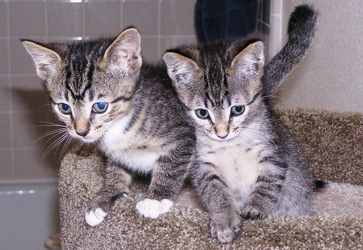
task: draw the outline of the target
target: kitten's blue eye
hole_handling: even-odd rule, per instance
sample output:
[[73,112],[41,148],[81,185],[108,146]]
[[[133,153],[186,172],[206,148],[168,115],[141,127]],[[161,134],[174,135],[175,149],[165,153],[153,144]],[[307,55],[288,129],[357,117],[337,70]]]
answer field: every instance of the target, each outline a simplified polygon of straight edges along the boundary
[[102,113],[106,111],[108,107],[108,103],[102,102],[97,102],[99,103],[95,103],[93,106],[92,111],[95,113]]
[[231,109],[231,114],[234,116],[238,116],[244,113],[245,109],[245,106],[241,105],[235,105],[237,106],[233,106]]
[[208,110],[204,109],[198,109],[196,110],[195,111],[195,112],[197,116],[198,117],[202,119],[207,119],[209,118],[209,114]]
[[70,114],[71,112],[71,107],[67,104],[63,103],[59,103],[61,104],[58,104],[59,110],[64,114]]

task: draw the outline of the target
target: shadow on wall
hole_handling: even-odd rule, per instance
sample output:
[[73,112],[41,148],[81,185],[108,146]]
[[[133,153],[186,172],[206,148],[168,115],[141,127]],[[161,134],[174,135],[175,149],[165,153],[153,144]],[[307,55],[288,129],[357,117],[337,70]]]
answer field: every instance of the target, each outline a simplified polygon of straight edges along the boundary
[[24,125],[21,129],[24,131],[15,131],[15,133],[23,134],[24,133],[31,133],[30,138],[32,139],[35,146],[40,148],[38,157],[47,162],[44,165],[50,168],[58,168],[61,160],[67,149],[66,136],[65,137],[66,131],[62,124],[58,121],[53,113],[49,104],[49,99],[44,90],[33,90],[18,88],[13,88],[12,90],[14,98],[18,103],[20,102],[24,106],[24,110],[31,109],[31,111],[24,113],[23,121]]

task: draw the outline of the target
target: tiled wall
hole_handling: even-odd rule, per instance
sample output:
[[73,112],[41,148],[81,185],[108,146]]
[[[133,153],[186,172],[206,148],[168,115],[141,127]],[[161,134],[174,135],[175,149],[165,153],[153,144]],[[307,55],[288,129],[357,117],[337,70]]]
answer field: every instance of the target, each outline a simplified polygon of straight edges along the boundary
[[39,125],[55,120],[49,109],[48,100],[36,75],[32,60],[20,43],[19,38],[29,38],[41,41],[67,41],[103,35],[116,35],[124,28],[130,25],[137,26],[142,36],[142,46],[144,55],[147,60],[157,60],[165,49],[184,43],[196,42],[194,27],[194,10],[195,0],[88,0],[84,1],[60,0],[0,0],[0,120],[1,132],[0,141],[0,182],[47,180],[57,178],[61,147],[57,154],[53,153],[46,157],[42,156],[50,142],[46,143],[47,139],[36,140],[50,129]]

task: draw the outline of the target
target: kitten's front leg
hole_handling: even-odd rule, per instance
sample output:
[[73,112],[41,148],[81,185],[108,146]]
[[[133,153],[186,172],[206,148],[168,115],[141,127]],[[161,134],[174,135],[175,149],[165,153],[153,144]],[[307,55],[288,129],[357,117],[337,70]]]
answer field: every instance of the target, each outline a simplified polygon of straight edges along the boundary
[[202,199],[203,202],[209,212],[210,220],[210,228],[212,237],[216,238],[223,243],[230,243],[238,236],[242,228],[242,218],[240,209],[235,199],[231,193],[230,189],[227,185],[214,170],[215,166],[209,162],[205,162],[203,163],[198,163],[192,167],[192,179],[195,186]]
[[103,188],[97,194],[89,203],[87,207],[85,215],[85,219],[88,225],[92,226],[96,226],[100,224],[109,213],[116,200],[127,196],[129,192],[129,187],[132,180],[131,175],[122,168],[113,163],[109,163],[105,168],[105,172]]
[[193,147],[186,146],[184,150],[176,149],[171,151],[168,155],[162,156],[158,159],[157,164],[153,171],[150,185],[145,199],[139,202],[136,207],[137,212],[144,217],[154,219],[169,211],[173,205],[176,197],[183,185],[186,177],[188,175]]
[[242,215],[244,219],[263,219],[268,216],[272,214],[280,195],[283,183],[285,179],[286,168],[287,164],[276,162],[275,166],[268,163],[265,167],[267,169],[258,177],[255,184],[254,189],[248,198],[247,202],[245,206],[242,210]]

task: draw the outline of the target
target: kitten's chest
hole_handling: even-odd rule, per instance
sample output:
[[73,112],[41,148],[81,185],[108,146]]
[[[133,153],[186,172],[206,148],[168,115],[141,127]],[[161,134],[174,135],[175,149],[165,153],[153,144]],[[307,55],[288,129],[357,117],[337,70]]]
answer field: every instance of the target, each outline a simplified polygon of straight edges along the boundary
[[150,141],[147,137],[148,136],[141,133],[137,133],[133,130],[125,132],[125,126],[121,121],[109,129],[103,138],[102,144],[102,148],[105,153],[114,161],[120,163],[124,165],[128,168],[135,171],[142,172],[146,173],[152,171],[155,166],[157,160],[158,160],[162,153],[158,144],[157,140]]
[[251,151],[241,144],[237,142],[209,142],[198,149],[199,153],[200,159],[206,162],[210,162],[214,164],[215,170],[237,197],[239,200],[243,201],[252,191],[254,185],[260,173],[261,169],[259,161],[254,152]]

